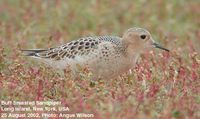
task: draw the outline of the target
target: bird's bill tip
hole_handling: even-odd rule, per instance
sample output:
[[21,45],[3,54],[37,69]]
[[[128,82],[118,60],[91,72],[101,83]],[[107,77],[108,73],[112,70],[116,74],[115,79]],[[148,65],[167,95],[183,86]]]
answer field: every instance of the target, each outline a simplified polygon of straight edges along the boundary
[[167,51],[168,53],[170,50],[165,48],[159,44],[157,43],[153,43],[153,45],[156,49],[157,48]]

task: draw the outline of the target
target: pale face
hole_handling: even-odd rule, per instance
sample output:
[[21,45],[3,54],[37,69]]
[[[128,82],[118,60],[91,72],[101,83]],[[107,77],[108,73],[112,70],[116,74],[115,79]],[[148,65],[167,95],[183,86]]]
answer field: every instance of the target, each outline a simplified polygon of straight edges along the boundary
[[129,50],[139,52],[143,52],[147,50],[150,50],[152,48],[158,48],[166,51],[170,51],[169,50],[164,48],[158,44],[154,41],[151,35],[147,30],[140,28],[131,28],[129,29],[124,33],[123,38],[124,42],[127,46]]

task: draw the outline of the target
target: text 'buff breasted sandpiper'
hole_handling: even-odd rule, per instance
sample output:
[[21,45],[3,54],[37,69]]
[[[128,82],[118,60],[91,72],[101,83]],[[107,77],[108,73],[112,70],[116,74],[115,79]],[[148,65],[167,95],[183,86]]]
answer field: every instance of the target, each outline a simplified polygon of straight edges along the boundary
[[150,33],[146,30],[142,28],[138,28],[134,27],[129,29],[124,33],[122,37],[112,36],[103,36],[87,37],[81,38],[77,40],[72,41],[57,47],[46,49],[40,49],[22,50],[25,55],[30,56],[39,60],[55,68],[61,69],[70,68],[74,75],[79,75],[75,72],[77,72],[77,65],[82,67],[87,66],[91,71],[95,79],[101,78],[106,79],[115,78],[121,74],[128,71],[129,69],[133,68],[139,55],[145,51],[149,50],[152,48],[158,48],[166,51],[170,51],[169,50],[161,46],[154,41]]

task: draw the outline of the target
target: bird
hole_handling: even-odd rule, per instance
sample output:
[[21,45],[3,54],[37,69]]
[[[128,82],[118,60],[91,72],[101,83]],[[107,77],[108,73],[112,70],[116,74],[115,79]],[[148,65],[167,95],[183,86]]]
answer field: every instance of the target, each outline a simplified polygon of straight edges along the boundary
[[42,62],[47,64],[56,69],[66,70],[66,68],[70,69],[75,77],[79,75],[78,70],[78,66],[83,67],[87,67],[91,71],[92,75],[92,79],[96,80],[97,79],[112,79],[116,78],[122,74],[129,71],[132,68],[134,68],[138,58],[141,54],[154,48],[158,48],[163,50],[169,52],[169,50],[158,44],[152,37],[149,31],[143,28],[137,27],[133,27],[126,30],[121,37],[117,36],[113,36],[109,35],[99,36],[83,37],[76,40],[73,40],[65,44],[56,47],[44,49],[33,49],[21,50],[24,55],[32,57],[37,59]]

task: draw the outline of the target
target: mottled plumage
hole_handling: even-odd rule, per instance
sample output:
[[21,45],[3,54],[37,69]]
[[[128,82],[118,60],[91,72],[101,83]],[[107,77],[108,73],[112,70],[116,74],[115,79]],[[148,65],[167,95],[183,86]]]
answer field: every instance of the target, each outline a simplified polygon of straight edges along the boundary
[[54,48],[45,49],[25,50],[21,50],[27,55],[36,58],[44,62],[53,67],[61,69],[70,68],[73,72],[74,75],[79,75],[76,73],[78,69],[77,66],[85,67],[86,65],[93,73],[93,78],[97,79],[98,78],[114,78],[121,74],[125,72],[134,66],[136,60],[140,53],[152,47],[152,46],[167,50],[155,43],[151,36],[149,32],[144,29],[140,28],[132,28],[125,32],[122,38],[114,36],[105,36],[87,37],[72,41],[68,43]]

